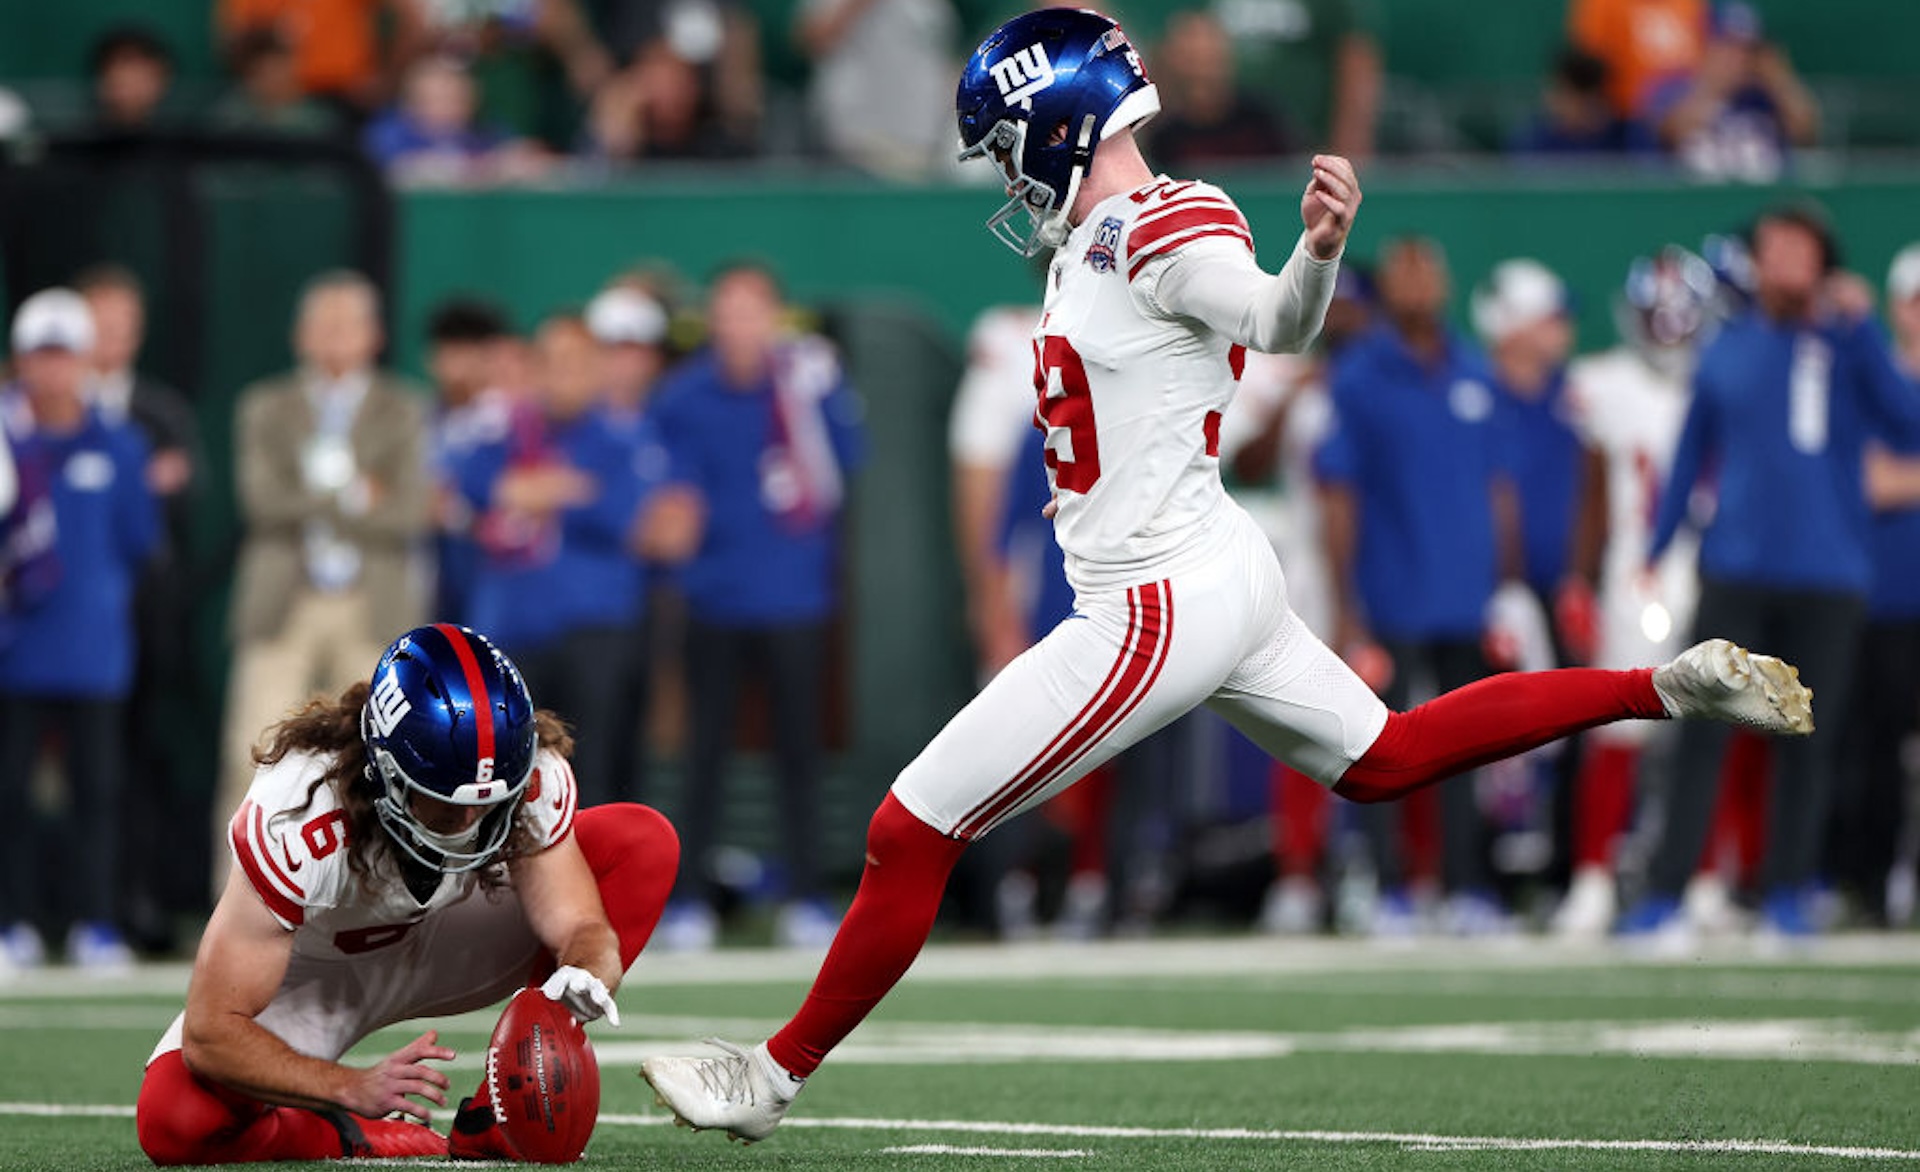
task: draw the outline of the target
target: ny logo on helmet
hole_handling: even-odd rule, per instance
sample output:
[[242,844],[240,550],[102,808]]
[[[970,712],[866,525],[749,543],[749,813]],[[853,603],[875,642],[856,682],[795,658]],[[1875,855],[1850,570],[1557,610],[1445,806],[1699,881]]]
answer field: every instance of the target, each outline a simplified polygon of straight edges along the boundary
[[1034,44],[1011,54],[989,67],[1003,99],[1010,105],[1018,105],[1031,111],[1031,98],[1051,86],[1055,80],[1055,72],[1041,44]]
[[410,711],[410,703],[403,691],[398,673],[390,670],[378,682],[371,696],[369,706],[369,718],[379,736],[384,737],[390,736],[399,723]]

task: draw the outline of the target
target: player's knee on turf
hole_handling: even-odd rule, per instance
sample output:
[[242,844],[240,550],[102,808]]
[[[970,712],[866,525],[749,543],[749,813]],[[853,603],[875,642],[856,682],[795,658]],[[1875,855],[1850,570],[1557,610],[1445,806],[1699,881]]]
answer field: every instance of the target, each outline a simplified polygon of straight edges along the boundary
[[187,1068],[178,1050],[157,1057],[146,1070],[136,1104],[136,1132],[142,1150],[155,1165],[165,1166],[203,1162],[207,1159],[206,1145],[216,1129],[238,1123],[197,1081]]

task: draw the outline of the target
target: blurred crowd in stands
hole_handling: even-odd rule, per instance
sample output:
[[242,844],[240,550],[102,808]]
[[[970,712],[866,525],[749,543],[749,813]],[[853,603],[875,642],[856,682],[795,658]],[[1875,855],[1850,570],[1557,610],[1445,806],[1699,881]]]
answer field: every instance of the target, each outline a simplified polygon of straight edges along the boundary
[[[135,135],[201,130],[354,140],[398,182],[445,184],[581,181],[666,160],[826,159],[887,180],[933,180],[953,174],[952,80],[975,35],[1008,13],[955,0],[805,0],[790,7],[791,28],[766,28],[766,7],[726,0],[218,0],[211,15],[227,79],[223,92],[186,91],[175,79],[176,48],[139,22],[117,26],[99,35],[90,57],[90,109],[40,109],[0,89],[0,137],[41,129]],[[1613,155],[1720,179],[1768,181],[1788,170],[1794,150],[1821,142],[1821,105],[1754,8],[1737,0],[1570,0],[1563,49],[1541,63],[1537,95],[1502,94],[1489,147],[1531,160]],[[1170,170],[1328,149],[1352,157],[1457,149],[1476,135],[1426,124],[1446,116],[1415,88],[1401,87],[1382,46],[1373,0],[1223,0],[1189,7],[1135,0],[1116,9],[1122,21],[1136,21],[1166,109],[1150,133],[1150,157]]]

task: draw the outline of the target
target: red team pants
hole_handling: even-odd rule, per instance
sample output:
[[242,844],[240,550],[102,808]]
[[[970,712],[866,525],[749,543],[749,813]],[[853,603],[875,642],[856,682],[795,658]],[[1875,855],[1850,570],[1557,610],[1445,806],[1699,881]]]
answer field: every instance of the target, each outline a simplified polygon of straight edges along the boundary
[[[340,1134],[324,1115],[307,1109],[270,1105],[196,1075],[188,1069],[178,1048],[159,1055],[148,1065],[137,1103],[136,1128],[143,1151],[158,1165],[325,1159],[343,1155]],[[604,907],[617,936],[623,970],[633,964],[653,930],[676,878],[679,854],[677,836],[665,818],[645,805],[618,804],[582,809],[573,830],[595,878]],[[528,976],[528,984],[543,980],[555,966],[547,955]]]

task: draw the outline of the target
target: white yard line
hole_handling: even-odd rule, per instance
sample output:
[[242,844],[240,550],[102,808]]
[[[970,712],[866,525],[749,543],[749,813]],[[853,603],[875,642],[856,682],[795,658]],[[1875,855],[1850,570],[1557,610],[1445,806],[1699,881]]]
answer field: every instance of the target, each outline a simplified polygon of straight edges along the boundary
[[881,1148],[882,1154],[923,1155],[958,1155],[1015,1158],[1086,1158],[1096,1154],[1093,1150],[1040,1148],[1028,1149],[985,1147],[972,1147],[943,1144],[917,1144]]
[[[1822,1157],[1888,1161],[1920,1161],[1920,1150],[1794,1143],[1769,1140],[1719,1140],[1709,1141],[1470,1136],[1417,1133],[1229,1128],[1173,1128],[1029,1123],[1000,1121],[858,1118],[819,1118],[803,1116],[785,1120],[784,1127],[800,1129],[1127,1140],[1210,1140],[1279,1143],[1386,1145],[1412,1150],[1462,1151],[1479,1150],[1545,1151],[1561,1150]],[[132,1106],[92,1104],[0,1103],[0,1116],[133,1118]],[[598,1120],[604,1126],[663,1126],[671,1120],[665,1115],[608,1114]],[[490,1166],[482,1163],[423,1160],[420,1164],[433,1167]]]
[[[1118,973],[1128,978],[1288,977],[1346,973],[1406,976],[1531,972],[1680,973],[1704,964],[1742,969],[1806,968],[1826,972],[1866,967],[1920,967],[1920,935],[1862,934],[1823,937],[1801,954],[1780,955],[1740,939],[1705,942],[1695,956],[1650,960],[1603,944],[1572,944],[1540,936],[1488,943],[1443,940],[1391,943],[1344,939],[1279,940],[1250,936],[1060,943],[935,945],[920,956],[909,975],[917,983],[1085,980],[1107,983]],[[644,953],[629,976],[629,988],[806,983],[817,973],[821,952],[778,949],[727,949],[703,954]],[[79,975],[69,968],[53,967],[0,977],[0,1002],[184,994],[190,966],[178,962],[143,966],[121,976]]]
[[[865,1024],[834,1052],[835,1065],[958,1065],[1115,1062],[1217,1062],[1274,1059],[1307,1054],[1346,1053],[1528,1057],[1606,1057],[1842,1064],[1899,1067],[1920,1066],[1920,1033],[1871,1031],[1844,1019],[1841,1018],[1469,1022],[1386,1027],[1364,1026],[1324,1031],[1220,1031],[994,1023],[879,1022]],[[692,1030],[642,1036],[600,1034],[594,1045],[601,1067],[631,1069],[654,1055],[704,1051],[693,1039],[709,1031]],[[479,1069],[482,1056],[472,1051],[445,1065],[452,1069]],[[763,1029],[734,1031],[734,1038],[764,1037],[776,1023],[766,1023]]]

